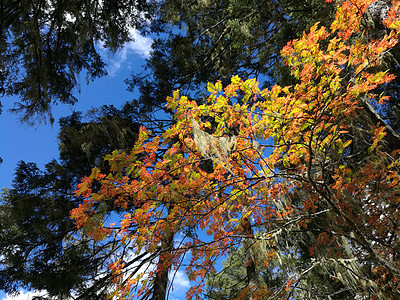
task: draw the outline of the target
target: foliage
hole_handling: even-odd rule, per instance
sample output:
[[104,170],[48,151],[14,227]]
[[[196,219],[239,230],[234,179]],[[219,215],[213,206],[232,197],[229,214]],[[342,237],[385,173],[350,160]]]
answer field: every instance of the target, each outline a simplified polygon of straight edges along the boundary
[[[114,240],[96,243],[81,237],[79,231],[72,227],[67,217],[69,211],[80,203],[80,199],[71,194],[72,186],[95,165],[104,173],[108,173],[109,169],[101,158],[104,154],[116,149],[129,149],[136,138],[137,123],[109,107],[93,113],[91,122],[83,123],[79,114],[61,120],[60,145],[61,164],[53,161],[47,165],[45,171],[40,171],[34,163],[19,163],[13,189],[2,194],[2,251],[1,288],[11,292],[23,287],[46,289],[51,295],[66,296],[73,290],[83,298],[92,299],[103,295],[98,291],[106,292],[107,282],[98,282],[88,289],[88,279],[100,274],[111,249],[113,253],[122,252],[130,247],[128,243],[116,249]],[[100,42],[112,51],[116,51],[128,39],[128,28],[145,29],[155,10],[151,1],[128,2],[92,1],[88,4],[81,1],[71,1],[67,3],[44,1],[11,3],[6,1],[2,3],[1,25],[3,30],[0,73],[3,93],[7,95],[18,95],[22,98],[15,108],[23,111],[22,120],[34,123],[34,117],[42,118],[48,113],[51,121],[51,105],[57,102],[72,103],[76,100],[72,94],[73,87],[77,85],[77,76],[84,70],[88,80],[104,75],[104,65],[96,51],[96,43]],[[179,27],[188,27],[187,36],[176,34],[176,26],[170,33],[174,38],[155,44],[154,53],[148,66],[154,70],[157,86],[142,86],[141,105],[150,92],[163,91],[152,98],[150,106],[159,106],[155,98],[164,99],[176,85],[171,83],[175,75],[180,78],[178,86],[198,86],[207,81],[222,77],[227,83],[231,74],[240,72],[244,76],[251,74],[273,74],[268,71],[279,59],[277,54],[286,41],[299,35],[303,29],[309,28],[316,18],[321,18],[333,4],[321,5],[321,1],[303,1],[300,7],[296,1],[288,1],[280,8],[276,2],[235,2],[221,1],[211,6],[206,3],[188,6],[174,1],[164,1],[161,23],[152,22],[153,30],[158,31],[170,21]],[[126,270],[140,262],[126,258]],[[173,16],[178,10],[182,15],[179,21]],[[202,160],[201,166],[210,165],[210,160]],[[157,252],[149,258],[157,261]],[[153,133],[163,126],[156,124]],[[241,13],[232,7],[243,7]],[[112,213],[119,213],[125,208],[119,208]],[[172,74],[170,66],[171,59],[174,70]],[[140,79],[139,83],[150,83]],[[20,251],[14,252],[16,246]],[[229,20],[224,22],[214,20]]]
[[[220,300],[221,299],[233,299],[237,298],[241,291],[246,288],[247,284],[246,271],[246,251],[244,247],[241,247],[230,252],[228,258],[222,262],[222,268],[220,272],[208,274],[206,283],[207,289],[205,296],[206,299]],[[258,282],[271,287],[272,286],[279,287],[283,282],[281,276],[283,272],[279,272],[278,266],[271,263],[270,261],[267,266],[263,261],[262,256],[258,256],[256,264],[257,270]]]
[[[395,2],[385,23],[387,29],[382,35],[373,37],[360,23],[363,13],[371,1],[357,0],[338,4],[336,17],[329,29],[316,23],[302,38],[289,42],[282,50],[282,57],[298,83],[283,87],[276,85],[269,89],[260,90],[255,79],[242,80],[235,75],[224,89],[222,82],[209,83],[207,89],[210,94],[203,105],[175,92],[168,100],[168,108],[174,111],[176,123],[160,136],[153,135],[145,128],[141,128],[138,141],[130,153],[114,153],[105,157],[112,171],[106,175],[97,168],[79,184],[76,194],[86,200],[70,213],[79,228],[83,227],[94,240],[105,240],[120,237],[120,243],[133,242],[136,254],[162,252],[164,256],[156,269],[127,274],[123,272],[124,258],[111,266],[112,273],[117,274],[113,296],[123,299],[135,296],[150,297],[152,284],[158,273],[171,267],[179,268],[184,259],[187,273],[194,285],[187,294],[188,298],[202,298],[206,275],[216,272],[215,263],[241,241],[246,247],[246,260],[261,256],[265,264],[279,264],[286,282],[279,286],[261,284],[250,280],[238,297],[263,298],[266,294],[279,298],[312,298],[315,294],[306,278],[314,268],[325,270],[326,279],[344,286],[346,291],[356,297],[395,299],[399,298],[399,212],[398,207],[399,171],[399,137],[379,115],[372,104],[379,108],[389,98],[375,91],[395,78],[384,69],[384,56],[397,44],[400,21],[397,13],[400,3]],[[111,199],[115,209],[127,211],[120,221],[120,230],[113,230],[103,224],[111,212],[103,208]],[[309,261],[289,267],[282,264],[283,257],[298,256],[296,251],[305,245],[308,249]],[[253,228],[262,235],[248,235],[241,227],[242,221],[250,218]],[[173,234],[179,242],[166,251],[162,246]],[[283,241],[299,232],[292,245]],[[204,161],[213,163],[210,168],[204,168]],[[326,220],[322,225],[315,221]]]
[[44,0],[32,1],[24,0],[18,1],[6,0],[1,2],[0,59],[0,94],[5,95],[18,95],[21,102],[17,102],[14,109],[22,113],[21,119],[34,124],[36,116],[39,120],[49,116],[52,123],[51,106],[57,102],[70,104],[75,103],[76,99],[73,95],[73,89],[78,86],[78,76],[83,70],[88,80],[106,75],[105,65],[96,49],[100,44],[111,51],[115,51],[131,38],[129,29],[143,29],[151,18],[155,7],[151,1],[85,1],[81,0],[65,1],[60,0],[54,1]]
[[[299,266],[312,266],[312,258],[310,255],[309,250],[314,244],[315,239],[319,232],[326,229],[326,222],[323,217],[315,216],[307,225],[307,231],[301,230],[286,231],[283,233],[279,234],[279,239],[275,238],[274,243],[262,243],[258,242],[258,247],[255,264],[256,268],[257,284],[266,286],[275,291],[279,291],[290,278],[290,270],[295,269]],[[233,299],[239,298],[240,292],[248,285],[247,270],[246,247],[242,246],[229,252],[227,259],[222,262],[222,266],[220,271],[216,273],[209,273],[207,276],[205,298],[210,300]],[[349,299],[354,299],[354,294],[350,291],[339,281],[335,281],[331,280],[331,275],[335,270],[326,266],[317,266],[310,269],[303,276],[301,280],[301,287],[306,293],[298,293],[297,297],[291,297],[295,299],[336,299],[340,300]],[[274,252],[272,248],[279,249],[280,254],[279,259],[271,259],[267,256]],[[262,238],[265,232],[259,232],[258,238]],[[273,297],[269,293],[264,298]]]
[[303,31],[309,29],[318,19],[322,24],[329,25],[334,18],[335,8],[334,3],[327,3],[323,0],[305,0],[301,1],[291,0],[278,1],[264,0],[260,1],[248,0],[240,0],[196,1],[189,3],[184,1],[166,0],[162,5],[155,23],[163,31],[153,44],[153,50],[142,73],[134,72],[132,78],[126,81],[132,89],[138,87],[140,91],[140,96],[137,102],[138,110],[143,113],[156,109],[162,109],[165,104],[164,100],[176,89],[180,89],[182,93],[200,100],[204,97],[203,90],[208,81],[213,82],[221,80],[224,85],[229,84],[231,76],[238,75],[243,78],[251,76],[257,77],[270,83],[279,79],[287,81],[289,76],[285,69],[281,68],[280,49],[290,40],[300,37]]
[[59,135],[60,147],[60,162],[54,160],[45,165],[43,172],[33,163],[20,162],[16,170],[12,189],[5,190],[1,195],[0,214],[0,251],[1,257],[0,280],[0,288],[9,293],[16,292],[22,288],[45,290],[51,296],[64,299],[73,293],[78,299],[105,299],[112,276],[107,272],[107,265],[117,257],[127,246],[118,246],[114,240],[103,243],[95,243],[77,230],[69,216],[70,211],[81,203],[82,199],[73,195],[74,186],[85,176],[89,174],[92,166],[97,165],[105,172],[109,171],[102,159],[103,154],[116,149],[130,149],[137,139],[138,125],[130,118],[129,111],[116,109],[110,106],[91,111],[87,122],[78,112],[60,121],[61,130]]

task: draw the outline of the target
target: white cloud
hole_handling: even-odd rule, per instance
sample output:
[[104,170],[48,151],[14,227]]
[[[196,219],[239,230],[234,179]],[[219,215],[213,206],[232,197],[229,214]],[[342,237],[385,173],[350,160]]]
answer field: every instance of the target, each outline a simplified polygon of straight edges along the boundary
[[173,288],[176,289],[188,289],[190,286],[190,282],[187,277],[185,273],[182,271],[179,270],[174,273],[171,273],[174,275],[173,282]]
[[153,44],[153,39],[148,37],[143,36],[135,29],[129,29],[130,35],[133,41],[125,43],[121,50],[113,55],[101,48],[104,51],[101,51],[108,65],[107,69],[109,76],[115,76],[122,66],[126,64],[131,56],[136,55],[143,59],[149,58],[152,42]]
[[10,295],[8,295],[4,296],[2,300],[31,300],[36,296],[43,296],[46,294],[42,292],[33,291],[35,292],[23,292],[23,291],[18,294],[14,296]]
[[173,300],[181,300],[186,299],[186,293],[189,289],[191,285],[184,271],[178,270],[176,271],[172,271],[170,274],[170,280],[173,280],[172,285],[170,291],[169,289],[168,299]]
[[131,36],[135,40],[126,44],[126,48],[130,49],[130,50],[144,58],[147,58],[149,55],[151,50],[151,46],[153,42],[153,39],[141,35],[137,30],[131,28],[130,32]]

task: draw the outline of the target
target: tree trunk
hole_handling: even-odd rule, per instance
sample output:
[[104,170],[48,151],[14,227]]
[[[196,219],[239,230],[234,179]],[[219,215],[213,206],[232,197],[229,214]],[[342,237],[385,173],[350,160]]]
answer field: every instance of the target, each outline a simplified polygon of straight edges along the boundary
[[[169,279],[169,272],[171,268],[172,254],[174,239],[175,232],[171,229],[170,233],[166,234],[164,238],[161,243],[161,252],[159,258],[159,260],[157,264],[156,273],[153,285],[153,291],[151,300],[165,300],[167,296]],[[171,204],[168,211],[172,210],[173,204]]]
[[154,280],[153,291],[151,300],[166,300],[169,279],[168,277],[171,266],[171,252],[173,245],[174,238],[174,234],[171,233],[162,243],[162,251],[160,255],[159,260],[157,265],[156,276]]
[[245,257],[247,284],[249,291],[250,295],[249,299],[252,299],[252,295],[253,289],[257,287],[258,283],[258,279],[256,271],[256,259],[255,254],[253,250],[254,240],[254,235],[250,219],[246,217],[242,219],[241,224],[243,231],[244,238],[243,242],[243,246],[245,250]]

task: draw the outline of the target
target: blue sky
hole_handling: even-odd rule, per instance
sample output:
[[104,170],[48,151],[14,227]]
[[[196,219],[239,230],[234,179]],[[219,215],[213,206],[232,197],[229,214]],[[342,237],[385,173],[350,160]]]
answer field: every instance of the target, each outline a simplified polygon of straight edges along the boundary
[[76,96],[79,100],[77,104],[73,106],[67,105],[58,105],[53,108],[53,113],[56,121],[51,127],[49,123],[33,127],[18,122],[18,115],[11,113],[8,111],[18,99],[11,97],[1,99],[3,107],[3,112],[0,116],[0,156],[4,160],[0,167],[0,187],[10,187],[17,162],[21,160],[28,162],[36,162],[40,168],[52,159],[58,157],[58,152],[57,135],[59,131],[59,127],[57,121],[59,117],[66,116],[72,113],[73,110],[86,112],[90,107],[97,107],[107,104],[112,104],[118,107],[128,100],[133,98],[134,94],[126,91],[126,86],[123,81],[130,76],[132,70],[139,70],[144,63],[144,61],[150,50],[151,42],[150,38],[137,36],[133,31],[134,36],[136,35],[136,42],[129,43],[119,52],[113,56],[103,51],[103,56],[108,65],[109,76],[100,78],[87,85],[84,76],[79,79],[80,85],[80,93],[76,92]]
[[[18,161],[23,160],[27,162],[36,162],[40,168],[54,158],[58,158],[58,151],[57,136],[59,131],[59,127],[57,121],[60,117],[69,115],[75,110],[84,112],[93,107],[97,107],[106,104],[112,104],[118,107],[123,103],[132,98],[135,95],[126,91],[126,86],[123,82],[123,79],[128,77],[130,72],[127,70],[120,70],[117,76],[100,78],[91,83],[87,87],[85,80],[82,80],[81,91],[76,97],[80,100],[75,106],[65,105],[59,105],[53,108],[53,113],[56,120],[52,126],[49,124],[43,124],[32,127],[25,124],[20,124],[18,120],[18,115],[7,111],[17,99],[13,98],[2,99],[3,112],[0,116],[0,127],[1,137],[0,152],[3,162],[0,166],[0,187],[10,187],[12,183],[13,174]],[[142,63],[141,59],[134,59],[138,66]]]
[[[18,99],[10,97],[1,99],[3,107],[3,112],[0,116],[0,152],[3,162],[0,166],[0,188],[11,187],[14,171],[18,161],[35,162],[40,169],[51,160],[58,157],[58,148],[57,137],[59,128],[57,120],[61,117],[69,115],[75,110],[84,112],[93,107],[98,107],[102,105],[111,104],[118,107],[136,95],[126,90],[124,79],[128,78],[133,70],[140,70],[149,53],[152,40],[146,37],[142,37],[132,30],[131,34],[135,38],[135,42],[127,43],[121,51],[114,55],[101,51],[105,60],[108,64],[108,76],[94,80],[88,86],[84,77],[80,78],[80,92],[75,92],[79,102],[75,106],[63,105],[55,106],[52,111],[56,121],[53,125],[43,124],[33,127],[19,123],[17,115],[8,111]],[[169,297],[172,300],[184,299],[185,293],[189,287],[189,282],[183,272],[179,271],[175,278],[174,288]],[[16,297],[7,296],[0,291],[0,300],[31,300],[35,293],[23,291]]]

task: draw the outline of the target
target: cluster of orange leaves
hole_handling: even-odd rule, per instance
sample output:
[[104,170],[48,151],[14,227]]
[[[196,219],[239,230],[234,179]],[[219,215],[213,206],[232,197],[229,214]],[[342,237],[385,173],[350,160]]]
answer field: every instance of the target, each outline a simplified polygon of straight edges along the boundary
[[[166,236],[177,233],[182,241],[171,250],[171,265],[177,267],[189,250],[191,254],[186,271],[190,280],[195,282],[187,294],[188,298],[200,297],[204,291],[204,280],[207,273],[215,271],[215,261],[226,254],[238,239],[238,227],[242,219],[252,216],[253,227],[264,230],[276,226],[276,222],[298,218],[299,228],[307,229],[307,215],[316,211],[321,201],[329,203],[333,212],[331,221],[346,228],[350,219],[366,236],[387,234],[388,226],[395,235],[399,230],[389,220],[400,216],[383,214],[383,207],[377,205],[382,198],[391,207],[398,204],[399,172],[395,153],[391,155],[392,161],[381,159],[380,145],[385,136],[385,127],[378,124],[370,130],[373,142],[369,150],[372,155],[356,173],[341,160],[334,161],[335,157],[343,157],[351,145],[352,122],[361,110],[361,95],[382,104],[388,99],[372,92],[377,86],[390,82],[394,77],[384,71],[369,72],[373,67],[381,65],[383,53],[397,44],[400,23],[397,14],[399,3],[394,3],[386,24],[391,30],[382,38],[366,42],[359,19],[372,0],[352,0],[338,4],[337,16],[330,29],[315,24],[301,39],[291,41],[282,50],[282,55],[298,83],[288,87],[275,86],[261,91],[255,79],[242,80],[235,76],[225,89],[220,82],[208,85],[209,96],[207,102],[201,105],[176,91],[168,100],[168,108],[175,111],[175,124],[159,137],[142,127],[137,143],[129,154],[115,152],[107,157],[111,168],[111,174],[101,174],[97,169],[79,185],[76,194],[84,199],[82,204],[70,213],[78,227],[84,228],[91,237],[98,241],[118,235],[122,243],[131,242],[135,247],[135,253],[155,252]],[[141,281],[142,273],[127,281],[120,275],[114,295],[122,299],[132,297],[127,291],[139,282],[141,293],[151,290],[151,280]],[[115,208],[127,211],[120,220],[120,227],[115,229],[104,225],[104,220],[111,210],[104,209],[111,199]],[[311,254],[324,245],[335,248],[328,254],[343,256],[338,249],[339,238],[324,234],[317,238]],[[209,132],[213,139],[205,141],[208,153],[201,153],[194,140],[193,119],[204,132]],[[364,251],[380,260],[394,263],[392,251],[377,243]],[[287,197],[296,189],[304,189],[309,191],[299,204],[276,205],[283,197]],[[334,165],[334,183],[326,183],[323,176],[318,174],[321,162]],[[365,224],[348,200],[349,195],[360,202],[366,199],[364,216],[369,221]],[[222,139],[231,134],[235,127],[235,141],[228,155],[224,154]],[[295,286],[293,279],[289,279],[282,293],[289,293]],[[111,264],[112,272],[120,274],[123,263]],[[343,70],[352,70],[351,80],[343,80]],[[214,160],[212,170],[207,170],[203,167],[210,159]],[[270,294],[269,287],[257,290],[259,295]],[[386,275],[387,267],[381,266],[381,273]],[[275,254],[268,254],[266,259],[275,259]],[[362,240],[354,249],[367,243]],[[376,193],[371,187],[380,185]],[[385,284],[381,278],[375,284]],[[197,231],[199,235],[187,233]]]

